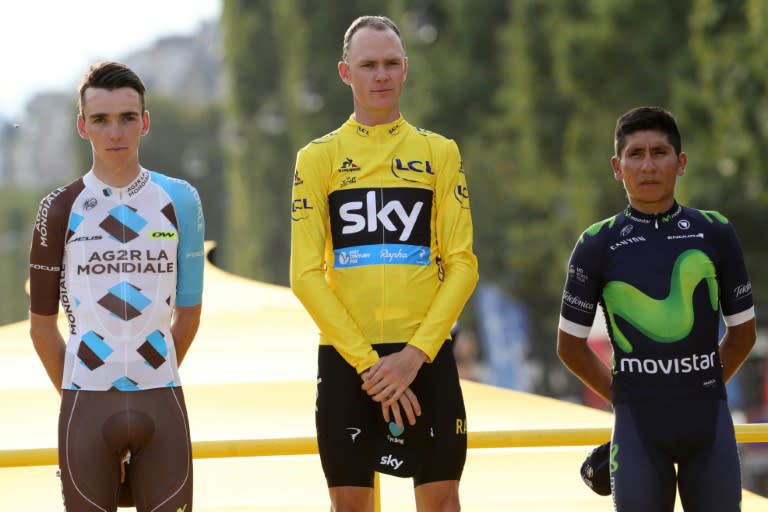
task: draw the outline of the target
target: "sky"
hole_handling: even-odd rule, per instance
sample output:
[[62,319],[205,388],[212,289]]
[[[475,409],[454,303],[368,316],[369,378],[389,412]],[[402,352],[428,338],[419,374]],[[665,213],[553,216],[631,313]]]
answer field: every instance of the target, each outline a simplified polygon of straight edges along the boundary
[[71,91],[74,97],[79,79],[93,61],[106,59],[117,60],[136,50],[149,46],[158,38],[174,35],[185,35],[193,33],[203,21],[219,18],[222,0],[131,0],[123,2],[114,2],[107,0],[9,0],[0,7],[0,117],[12,122],[23,115],[27,101],[38,92]]

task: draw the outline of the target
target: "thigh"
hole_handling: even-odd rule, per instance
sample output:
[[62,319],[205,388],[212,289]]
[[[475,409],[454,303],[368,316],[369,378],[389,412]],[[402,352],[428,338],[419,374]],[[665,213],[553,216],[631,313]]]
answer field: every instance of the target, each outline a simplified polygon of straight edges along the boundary
[[738,512],[741,508],[741,482],[739,457],[731,416],[726,401],[719,402],[715,427],[710,438],[701,444],[697,452],[679,462],[679,490],[682,503],[685,509],[700,512]]
[[103,392],[63,390],[59,420],[59,469],[62,487],[62,496],[68,512],[103,511],[116,511],[120,475],[119,470],[120,452],[103,438],[103,428],[109,417],[114,413],[113,404],[109,404]]
[[355,370],[338,353],[333,347],[322,345],[318,351],[318,368],[316,409],[315,418],[320,459],[328,487],[365,487],[372,488],[374,475],[372,463],[373,451],[373,438],[376,433],[375,413],[381,414],[377,404],[361,389],[362,381]]
[[424,464],[414,478],[414,484],[418,486],[432,482],[453,481],[460,480],[466,459],[467,447],[467,422],[463,396],[453,351],[453,343],[448,339],[443,345],[432,363],[423,366],[413,384],[413,389],[419,400],[430,424],[430,437],[426,450]]
[[178,387],[171,387],[132,392],[135,398],[134,407],[152,421],[152,432],[139,441],[129,466],[131,489],[136,505],[137,511],[174,511],[192,512],[192,492],[193,488],[192,455],[187,413],[182,389]]
[[674,462],[653,440],[653,436],[639,428],[638,423],[644,427],[654,422],[638,417],[646,412],[637,410],[627,403],[614,406],[615,420],[611,445],[611,480],[615,510],[619,512],[673,512],[676,493],[676,478]]

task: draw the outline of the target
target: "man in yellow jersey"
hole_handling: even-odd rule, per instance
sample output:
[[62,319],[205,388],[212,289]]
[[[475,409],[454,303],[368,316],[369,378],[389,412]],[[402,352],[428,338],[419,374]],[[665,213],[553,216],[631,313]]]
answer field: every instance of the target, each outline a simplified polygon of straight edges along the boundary
[[450,139],[412,126],[401,117],[399,101],[409,66],[398,27],[384,16],[364,16],[355,20],[345,33],[339,76],[352,89],[354,113],[339,129],[311,142],[298,152],[292,196],[291,287],[321,329],[318,363],[316,422],[319,449],[333,510],[373,511],[374,507],[373,478],[375,470],[414,479],[417,511],[460,511],[458,485],[466,457],[466,415],[449,333],[478,280],[477,261],[472,248],[472,226],[467,186],[457,145]]

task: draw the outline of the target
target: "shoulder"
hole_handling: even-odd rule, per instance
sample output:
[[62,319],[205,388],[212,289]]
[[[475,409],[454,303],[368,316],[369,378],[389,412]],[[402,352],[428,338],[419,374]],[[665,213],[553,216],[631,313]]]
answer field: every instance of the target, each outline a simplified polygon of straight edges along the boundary
[[455,141],[439,133],[412,125],[411,126],[415,135],[423,137],[429,141],[429,143],[436,147],[443,147],[447,149],[458,147]]
[[323,151],[327,145],[339,139],[342,135],[341,127],[312,140],[299,150],[301,152]]
[[47,214],[51,214],[58,211],[59,212],[70,209],[74,201],[83,190],[85,186],[82,176],[68,184],[51,191],[42,198],[39,204],[40,210],[47,210]]
[[182,179],[171,177],[155,171],[150,171],[152,182],[161,188],[168,195],[180,221],[184,222],[184,219],[190,219],[190,226],[196,226],[198,231],[202,231],[204,223],[204,217],[201,199],[196,188],[186,181]]
[[729,219],[724,215],[718,211],[714,210],[701,210],[688,207],[683,207],[686,214],[690,217],[699,219],[714,226],[721,225],[726,225],[730,224]]
[[623,216],[620,214],[616,214],[612,216],[599,221],[592,224],[582,232],[578,240],[578,245],[586,244],[590,244],[598,243],[611,235],[621,223]]
[[297,154],[297,168],[301,168],[302,172],[306,172],[310,168],[316,167],[321,168],[325,168],[334,157],[341,140],[344,136],[342,127],[337,129],[311,141],[299,150]]
[[700,231],[715,241],[717,247],[731,254],[734,249],[741,250],[741,243],[735,227],[728,217],[716,210],[700,210],[690,209],[699,220],[698,225]]
[[175,178],[155,171],[149,171],[153,183],[154,183],[164,190],[174,199],[190,198],[195,200],[199,200],[199,196],[195,187],[185,180],[179,178]]
[[715,235],[722,234],[727,236],[732,233],[735,233],[734,227],[728,218],[720,212],[715,210],[703,210],[687,207],[683,207],[685,217],[690,220],[691,224],[704,231],[712,233]]

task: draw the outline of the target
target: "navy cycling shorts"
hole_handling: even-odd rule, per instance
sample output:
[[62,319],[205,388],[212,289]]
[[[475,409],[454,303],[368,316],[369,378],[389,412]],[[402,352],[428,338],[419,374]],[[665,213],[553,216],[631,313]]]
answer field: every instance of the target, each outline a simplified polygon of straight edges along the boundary
[[684,510],[692,512],[740,512],[741,482],[739,457],[732,420],[726,400],[717,399],[697,399],[616,404],[614,408],[615,416],[611,450],[611,480],[615,510],[619,512],[673,512],[677,490]]

